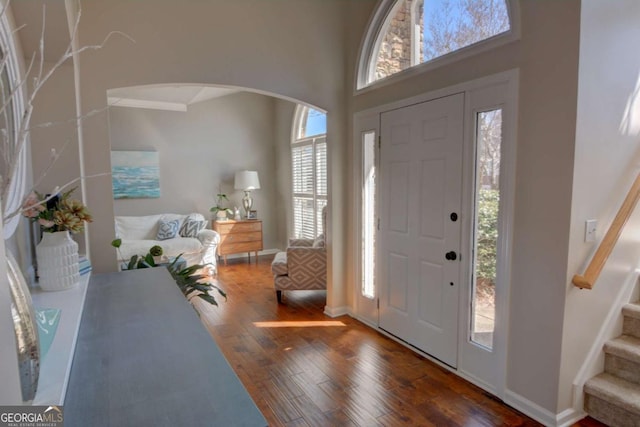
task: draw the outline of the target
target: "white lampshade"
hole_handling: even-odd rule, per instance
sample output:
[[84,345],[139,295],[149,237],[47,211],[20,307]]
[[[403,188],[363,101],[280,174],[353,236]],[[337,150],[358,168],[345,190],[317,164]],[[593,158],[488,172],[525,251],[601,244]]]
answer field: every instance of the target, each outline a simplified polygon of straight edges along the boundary
[[260,184],[258,174],[256,171],[248,171],[239,171],[235,173],[234,189],[247,191],[250,190],[260,189]]

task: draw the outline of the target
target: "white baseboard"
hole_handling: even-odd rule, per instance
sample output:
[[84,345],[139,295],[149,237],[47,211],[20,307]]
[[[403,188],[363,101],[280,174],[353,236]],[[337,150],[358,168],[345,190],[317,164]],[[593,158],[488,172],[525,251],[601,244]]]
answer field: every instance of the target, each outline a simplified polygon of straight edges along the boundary
[[583,411],[577,411],[573,408],[570,408],[560,413],[556,417],[556,426],[561,427],[568,427],[574,424],[578,421],[587,416],[587,414]]
[[505,403],[546,426],[556,426],[556,415],[513,391],[507,390],[505,394]]
[[348,306],[334,307],[330,307],[327,305],[324,310],[324,314],[333,318],[345,315],[350,314],[350,309]]
[[[275,254],[282,251],[282,250],[275,248],[273,249],[267,249],[258,252],[258,256]],[[227,259],[232,259],[245,258],[248,256],[246,252],[242,252],[244,253],[232,254],[227,255]],[[253,257],[253,252],[251,252],[251,253]]]
[[456,374],[467,381],[486,391],[492,395],[499,398],[498,394],[494,386],[491,385],[476,376],[469,373],[461,369],[457,369]]
[[374,323],[369,320],[356,315],[350,308],[348,315],[349,313],[349,316],[355,319],[369,327],[377,331],[378,329],[378,325]]

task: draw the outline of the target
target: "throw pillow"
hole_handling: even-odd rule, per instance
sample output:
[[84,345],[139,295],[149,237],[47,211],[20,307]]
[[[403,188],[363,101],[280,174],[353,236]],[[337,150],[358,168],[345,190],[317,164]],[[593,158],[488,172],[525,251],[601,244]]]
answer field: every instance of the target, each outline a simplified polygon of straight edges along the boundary
[[183,223],[179,231],[180,236],[185,237],[196,237],[199,232],[204,228],[206,224],[206,220],[195,220],[188,217]]
[[164,220],[159,220],[159,224],[156,239],[159,240],[164,240],[171,239],[176,237],[178,233],[179,224],[179,220],[166,221]]
[[315,239],[312,245],[312,247],[317,248],[321,248],[325,246],[324,235],[325,234],[319,234]]

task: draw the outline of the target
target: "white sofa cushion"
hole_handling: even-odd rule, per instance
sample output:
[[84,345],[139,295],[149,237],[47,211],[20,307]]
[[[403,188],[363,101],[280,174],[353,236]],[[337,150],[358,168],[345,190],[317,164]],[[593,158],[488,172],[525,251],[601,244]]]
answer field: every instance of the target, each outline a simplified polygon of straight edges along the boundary
[[158,222],[163,215],[148,215],[146,216],[115,216],[116,237],[128,240],[155,240],[157,235],[158,227]]

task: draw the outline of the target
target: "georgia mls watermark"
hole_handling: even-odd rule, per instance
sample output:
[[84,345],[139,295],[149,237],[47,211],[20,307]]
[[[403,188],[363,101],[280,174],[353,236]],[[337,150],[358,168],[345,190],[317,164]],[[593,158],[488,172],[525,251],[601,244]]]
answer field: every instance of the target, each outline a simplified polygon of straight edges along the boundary
[[64,419],[63,410],[63,406],[0,406],[0,427],[63,427]]

